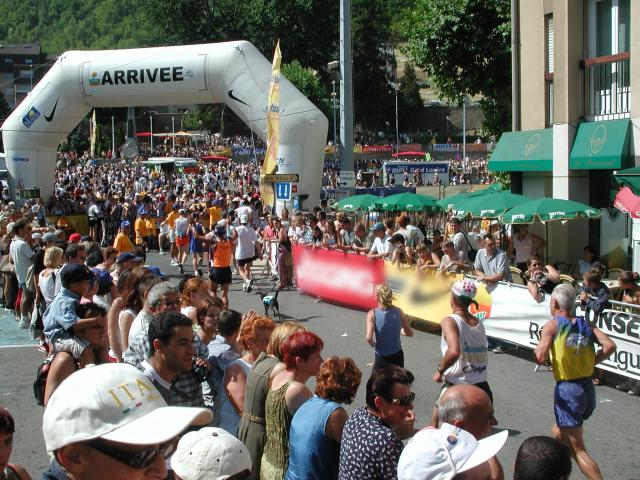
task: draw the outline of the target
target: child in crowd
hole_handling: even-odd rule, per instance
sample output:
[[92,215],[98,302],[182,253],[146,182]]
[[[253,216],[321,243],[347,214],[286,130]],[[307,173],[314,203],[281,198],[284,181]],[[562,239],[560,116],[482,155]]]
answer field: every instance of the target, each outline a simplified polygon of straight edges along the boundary
[[104,317],[97,317],[80,319],[76,310],[83,296],[87,296],[95,281],[95,276],[88,267],[82,264],[67,264],[60,272],[62,288],[44,313],[44,331],[50,342],[52,354],[63,351],[72,355],[75,360],[85,363],[95,363],[96,358],[102,360],[107,360],[106,348],[99,349],[95,352],[89,348],[90,342],[83,337],[84,329],[99,326],[104,326]]

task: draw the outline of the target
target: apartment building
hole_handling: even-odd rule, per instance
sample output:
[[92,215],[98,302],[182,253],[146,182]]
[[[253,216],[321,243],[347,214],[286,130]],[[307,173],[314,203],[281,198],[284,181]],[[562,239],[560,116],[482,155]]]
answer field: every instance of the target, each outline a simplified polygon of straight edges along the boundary
[[39,43],[0,43],[0,90],[12,110],[21,102],[44,75],[55,60],[55,56],[49,57],[43,52]]
[[517,84],[519,114],[516,121],[520,131],[503,133],[488,166],[493,171],[511,172],[513,190],[535,198],[547,196],[579,201],[604,210],[601,221],[580,221],[548,226],[552,260],[578,261],[582,254],[582,247],[589,244],[599,249],[603,260],[611,266],[631,266],[632,226],[627,216],[611,207],[617,188],[612,172],[639,164],[640,148],[640,62],[631,62],[631,57],[640,53],[640,0],[516,0],[517,14],[512,20],[512,26],[519,34]]

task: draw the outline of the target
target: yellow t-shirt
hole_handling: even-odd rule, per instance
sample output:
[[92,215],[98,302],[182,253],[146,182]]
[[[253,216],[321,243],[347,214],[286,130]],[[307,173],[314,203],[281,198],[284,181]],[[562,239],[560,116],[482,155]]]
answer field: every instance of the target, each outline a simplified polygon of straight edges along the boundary
[[117,250],[119,253],[132,252],[134,247],[130,239],[124,233],[120,232],[116,236],[114,241],[113,248]]
[[168,213],[168,214],[165,221],[169,226],[172,230],[174,228],[174,224],[176,219],[180,216],[178,212],[174,210],[173,210]]
[[134,226],[136,241],[136,245],[140,245],[144,243],[144,237],[148,236],[148,232],[147,227],[145,220],[140,217],[136,219]]
[[213,206],[208,209],[209,215],[209,225],[211,229],[215,226],[216,223],[222,219],[221,209],[217,206]]
[[154,235],[157,229],[156,220],[155,218],[150,218],[146,220],[146,226],[148,234],[149,235]]

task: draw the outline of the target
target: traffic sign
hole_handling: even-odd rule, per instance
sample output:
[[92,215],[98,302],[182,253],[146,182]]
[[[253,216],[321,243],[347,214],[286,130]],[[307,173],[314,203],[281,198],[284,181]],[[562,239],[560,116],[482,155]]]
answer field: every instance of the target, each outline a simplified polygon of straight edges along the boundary
[[266,174],[260,179],[265,183],[288,182],[299,182],[299,174]]
[[276,199],[284,201],[291,201],[291,182],[275,182]]

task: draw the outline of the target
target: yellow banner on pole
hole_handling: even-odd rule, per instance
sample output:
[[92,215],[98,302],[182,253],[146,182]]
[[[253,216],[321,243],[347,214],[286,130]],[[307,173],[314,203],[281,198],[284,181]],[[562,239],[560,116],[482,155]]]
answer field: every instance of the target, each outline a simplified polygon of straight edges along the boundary
[[265,175],[276,173],[276,161],[280,138],[280,111],[279,100],[280,78],[281,52],[278,39],[274,54],[272,66],[272,74],[270,83],[267,110],[267,146],[260,177],[260,189],[263,205],[273,205],[274,201],[274,193],[273,184],[267,183],[264,178]]

